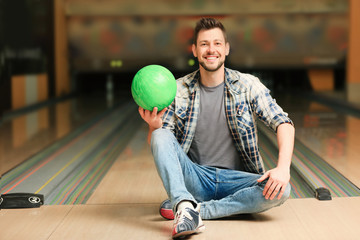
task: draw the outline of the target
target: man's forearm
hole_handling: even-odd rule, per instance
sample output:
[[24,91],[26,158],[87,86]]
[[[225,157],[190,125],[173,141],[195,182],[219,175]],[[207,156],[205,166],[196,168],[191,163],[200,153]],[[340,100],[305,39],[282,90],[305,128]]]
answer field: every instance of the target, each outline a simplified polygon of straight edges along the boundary
[[291,161],[293,153],[294,143],[295,133],[295,129],[291,124],[285,123],[280,125],[279,125],[277,129],[277,139],[279,151],[278,162],[278,168],[286,169],[290,169]]
[[147,141],[150,146],[151,143],[151,139],[152,133],[155,129],[156,131],[156,129],[150,126],[149,127],[148,136],[147,137]]

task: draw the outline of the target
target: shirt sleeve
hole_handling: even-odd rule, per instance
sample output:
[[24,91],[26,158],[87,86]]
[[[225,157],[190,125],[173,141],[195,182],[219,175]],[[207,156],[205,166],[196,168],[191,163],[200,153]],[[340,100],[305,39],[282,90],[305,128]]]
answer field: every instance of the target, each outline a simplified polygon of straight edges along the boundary
[[270,90],[263,85],[258,78],[255,78],[251,87],[250,92],[251,105],[255,113],[261,121],[262,121],[275,132],[277,131],[277,128],[280,124],[287,123],[294,125],[291,119],[288,117],[288,113],[284,112],[282,108],[277,104],[275,99],[270,95]]
[[168,129],[173,133],[175,134],[175,116],[174,112],[175,106],[175,99],[168,108],[162,118],[163,122],[163,124],[162,128],[164,129]]

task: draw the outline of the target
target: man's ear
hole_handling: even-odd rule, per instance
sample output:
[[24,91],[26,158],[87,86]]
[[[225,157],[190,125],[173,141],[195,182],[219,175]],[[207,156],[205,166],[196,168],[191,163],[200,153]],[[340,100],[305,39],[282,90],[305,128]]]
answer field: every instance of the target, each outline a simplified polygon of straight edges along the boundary
[[228,56],[230,51],[230,46],[229,42],[226,42],[226,56]]
[[192,44],[192,50],[194,57],[197,57],[196,48],[195,44]]

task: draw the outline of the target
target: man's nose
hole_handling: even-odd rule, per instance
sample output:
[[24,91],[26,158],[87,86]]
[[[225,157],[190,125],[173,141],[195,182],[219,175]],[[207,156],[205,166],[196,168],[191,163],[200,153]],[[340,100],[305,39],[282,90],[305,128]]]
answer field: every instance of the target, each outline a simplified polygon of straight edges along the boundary
[[209,44],[208,47],[208,51],[209,53],[213,53],[214,51],[214,45],[213,44]]

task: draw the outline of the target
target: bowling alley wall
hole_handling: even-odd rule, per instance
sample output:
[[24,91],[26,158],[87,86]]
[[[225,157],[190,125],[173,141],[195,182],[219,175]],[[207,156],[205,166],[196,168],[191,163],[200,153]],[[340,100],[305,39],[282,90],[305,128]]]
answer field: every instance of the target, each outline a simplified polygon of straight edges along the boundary
[[[326,84],[319,82],[312,84],[317,88],[334,88],[334,69],[344,69],[347,55],[349,30],[349,0],[206,0],[55,0],[51,1],[39,0],[22,0],[10,1],[0,0],[0,55],[1,93],[4,99],[0,112],[14,110],[14,101],[20,102],[30,90],[26,86],[26,81],[17,79],[39,79],[42,91],[46,91],[38,101],[43,101],[44,95],[49,99],[64,96],[77,91],[83,86],[104,86],[110,73],[116,82],[131,80],[132,74],[142,67],[149,64],[162,64],[179,75],[197,69],[196,59],[192,56],[191,47],[195,22],[202,16],[212,16],[220,19],[226,27],[231,49],[226,65],[239,71],[284,70],[301,69],[309,72],[309,79],[320,71],[327,71],[323,80]],[[10,33],[22,40],[31,39],[33,43],[14,46],[6,37]],[[22,65],[14,64],[26,56],[31,56]],[[24,102],[23,106],[35,104]],[[41,64],[34,64],[40,59]]]
[[0,103],[0,124],[1,122],[1,117],[6,113],[46,101],[53,95],[54,71],[54,66],[53,61],[54,57],[53,16],[53,6],[51,1],[45,0],[13,0],[15,1],[0,0],[0,94],[1,98]]
[[302,67],[317,66],[334,66],[342,61],[346,55],[348,26],[347,12],[348,8],[347,1],[331,1],[327,0],[313,1],[306,0],[290,1],[268,1],[215,0],[211,1],[195,0],[173,1],[163,1],[159,0],[151,1],[144,0],[132,1],[102,1],[101,7],[98,1],[86,1],[86,7],[83,0],[71,0],[67,8],[68,35],[70,54],[73,67],[81,71],[113,70],[126,71],[133,71],[146,64],[154,62],[167,65],[174,70],[188,71],[192,69],[192,56],[191,47],[194,25],[200,16],[214,16],[222,20],[226,27],[231,47],[228,64],[236,68]]
[[[227,28],[227,32],[231,47],[230,54],[225,65],[242,71],[285,70],[291,71],[292,69],[310,71],[305,81],[309,81],[313,88],[317,90],[330,90],[336,87],[336,74],[333,69],[344,69],[348,42],[348,0],[337,1],[327,0],[312,1],[308,0],[271,0],[263,1],[227,0],[201,0],[167,1],[160,0],[116,1],[87,1],[85,5],[83,0],[68,0],[66,7],[68,43],[70,65],[77,75],[79,85],[84,85],[91,82],[87,73],[114,73],[135,72],[142,67],[149,64],[160,64],[175,72],[176,77],[197,69],[197,63],[192,54],[191,47],[195,22],[202,16],[212,16],[221,20]],[[320,75],[321,79],[312,77]],[[126,77],[118,81],[125,81]]]

